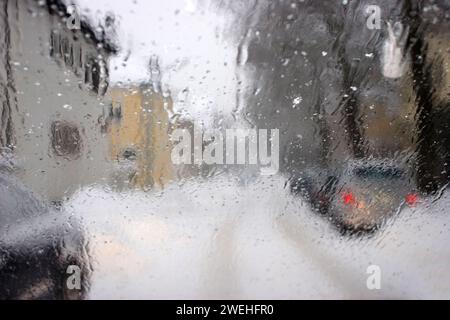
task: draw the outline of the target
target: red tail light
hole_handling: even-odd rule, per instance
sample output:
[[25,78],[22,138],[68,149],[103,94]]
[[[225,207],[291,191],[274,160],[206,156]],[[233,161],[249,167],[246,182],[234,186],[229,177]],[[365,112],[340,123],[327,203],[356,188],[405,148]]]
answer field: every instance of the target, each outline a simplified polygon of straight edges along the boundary
[[351,205],[355,204],[356,201],[354,196],[352,192],[346,192],[342,194],[342,199],[345,205]]
[[405,202],[410,206],[415,206],[417,204],[419,196],[415,193],[408,193],[405,198]]

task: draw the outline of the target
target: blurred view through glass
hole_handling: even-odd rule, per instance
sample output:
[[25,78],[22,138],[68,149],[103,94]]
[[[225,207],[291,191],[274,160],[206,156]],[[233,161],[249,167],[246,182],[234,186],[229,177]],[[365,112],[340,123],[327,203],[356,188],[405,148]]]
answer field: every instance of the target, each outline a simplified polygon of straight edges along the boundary
[[0,0],[0,299],[179,299],[307,299],[450,298],[450,197],[448,193],[450,171],[450,0],[329,0],[230,0],[97,0]]

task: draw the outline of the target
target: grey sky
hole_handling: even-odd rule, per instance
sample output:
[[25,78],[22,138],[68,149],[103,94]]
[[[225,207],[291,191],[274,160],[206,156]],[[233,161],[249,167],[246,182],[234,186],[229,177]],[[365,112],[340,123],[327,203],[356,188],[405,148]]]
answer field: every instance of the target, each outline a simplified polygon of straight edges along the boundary
[[[105,0],[76,0],[83,15],[87,16],[94,22],[102,19],[107,12],[113,12],[118,20],[117,34],[121,49],[119,56],[111,60],[111,82],[133,82],[148,79],[148,60],[151,55],[158,55],[161,64],[163,88],[170,90],[175,103],[175,109],[191,115],[198,120],[208,122],[214,112],[231,112],[235,105],[235,68],[236,46],[230,43],[231,39],[226,39],[226,17],[206,9],[210,5],[203,0],[201,6],[197,0],[172,0],[166,1],[152,0],[148,1],[126,0],[115,1]],[[129,53],[129,59],[123,61]]]

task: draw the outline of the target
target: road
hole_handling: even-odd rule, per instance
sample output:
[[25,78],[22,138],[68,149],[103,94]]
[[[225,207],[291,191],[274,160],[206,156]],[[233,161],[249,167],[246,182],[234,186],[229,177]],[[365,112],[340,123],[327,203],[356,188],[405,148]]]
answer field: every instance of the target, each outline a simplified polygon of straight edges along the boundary
[[[67,203],[65,209],[80,219],[88,236],[93,269],[89,298],[111,299],[116,298],[170,298],[201,299],[224,298],[251,299],[316,298],[332,299],[337,298],[450,298],[449,250],[450,234],[450,218],[445,212],[450,200],[445,194],[439,200],[425,199],[414,209],[405,209],[372,237],[350,237],[340,235],[328,221],[309,210],[307,205],[284,189],[285,178],[279,176],[263,177],[245,185],[232,176],[218,176],[205,181],[192,180],[180,185],[170,185],[163,191],[116,193],[103,186],[95,185],[80,191]],[[366,285],[368,266],[374,264],[381,268],[381,290],[369,290]]]

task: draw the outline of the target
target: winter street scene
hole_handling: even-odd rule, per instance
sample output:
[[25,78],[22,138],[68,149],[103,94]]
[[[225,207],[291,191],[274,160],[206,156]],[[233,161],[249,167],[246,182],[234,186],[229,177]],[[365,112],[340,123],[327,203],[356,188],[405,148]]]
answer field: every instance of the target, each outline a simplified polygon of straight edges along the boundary
[[[444,0],[77,0],[0,0],[0,300],[385,300],[450,300],[450,1]],[[191,309],[182,303],[170,313],[205,317],[216,309]],[[272,314],[271,305],[261,305],[251,314]],[[223,313],[243,314],[225,305]]]

